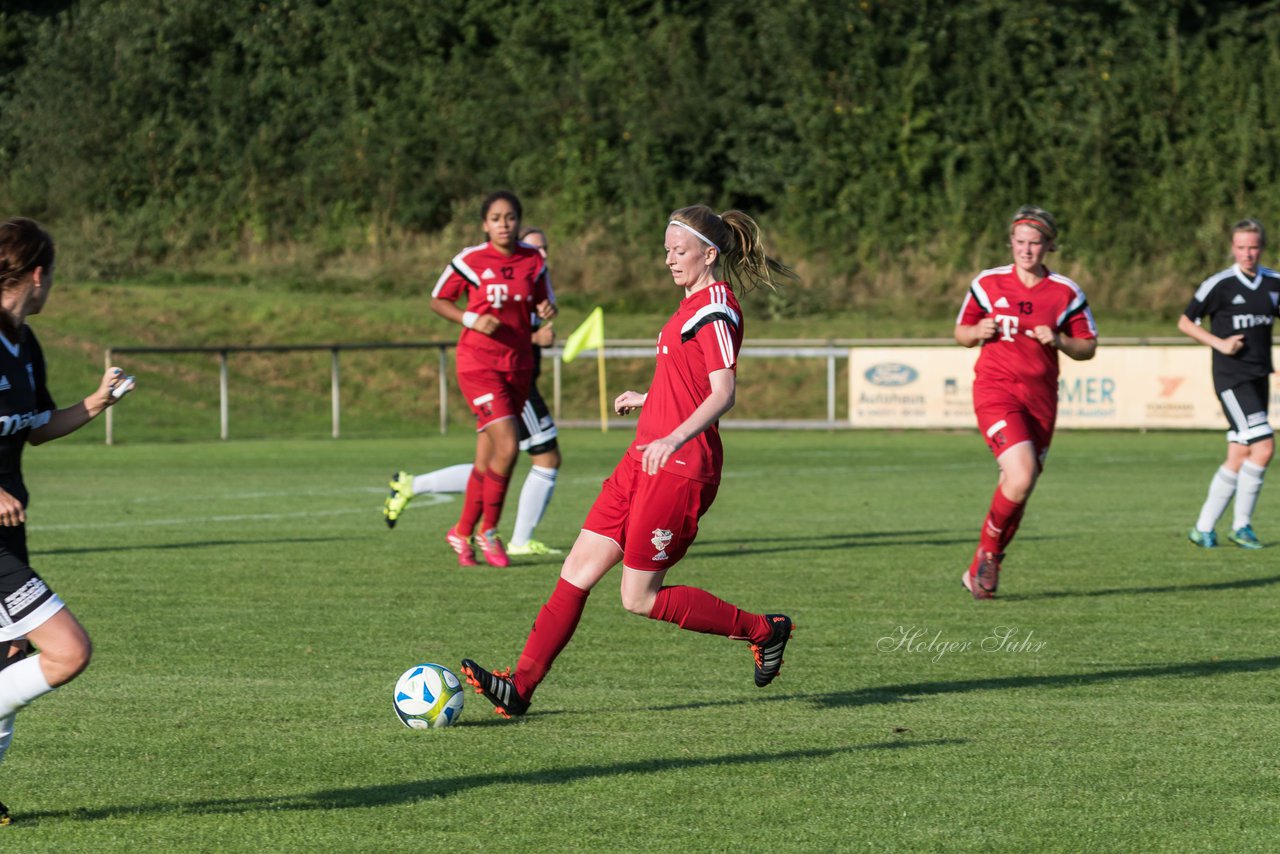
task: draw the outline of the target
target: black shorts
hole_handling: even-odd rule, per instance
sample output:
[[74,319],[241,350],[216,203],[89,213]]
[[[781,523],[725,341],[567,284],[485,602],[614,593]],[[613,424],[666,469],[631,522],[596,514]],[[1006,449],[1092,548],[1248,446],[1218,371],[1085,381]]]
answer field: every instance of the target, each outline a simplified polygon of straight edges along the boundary
[[28,564],[24,527],[0,527],[0,642],[22,637],[39,626],[64,607],[63,603]]
[[1224,412],[1231,426],[1226,435],[1228,442],[1246,445],[1273,436],[1273,430],[1268,421],[1268,402],[1270,391],[1270,376],[1264,376],[1217,391]]
[[532,454],[544,453],[556,448],[557,429],[547,406],[534,382],[530,386],[528,398],[518,420],[519,449]]

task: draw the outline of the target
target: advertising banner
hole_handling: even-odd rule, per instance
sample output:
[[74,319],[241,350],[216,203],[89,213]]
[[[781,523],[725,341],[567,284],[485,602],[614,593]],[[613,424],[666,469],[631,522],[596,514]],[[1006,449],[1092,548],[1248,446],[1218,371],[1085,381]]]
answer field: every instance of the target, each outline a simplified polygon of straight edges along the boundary
[[[1093,360],[1079,363],[1060,355],[1059,428],[1228,429],[1212,384],[1209,348],[1202,346],[1107,346],[1104,341]],[[850,351],[849,419],[853,427],[882,428],[969,428],[975,426],[972,405],[973,366],[980,349],[956,346],[855,348]],[[1280,413],[1280,381],[1274,373],[1271,379],[1272,423]],[[1273,354],[1280,365],[1280,347]]]

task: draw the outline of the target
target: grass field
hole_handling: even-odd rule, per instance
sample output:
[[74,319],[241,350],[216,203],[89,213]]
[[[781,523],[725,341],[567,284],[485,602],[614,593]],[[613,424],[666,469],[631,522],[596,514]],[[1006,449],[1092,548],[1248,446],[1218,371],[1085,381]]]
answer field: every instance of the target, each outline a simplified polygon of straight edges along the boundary
[[[999,601],[975,604],[959,585],[995,475],[982,442],[971,433],[727,433],[727,480],[693,550],[670,579],[707,588],[747,609],[789,612],[798,625],[778,682],[756,690],[747,647],[625,614],[611,578],[590,599],[580,629],[523,720],[504,722],[472,694],[459,725],[446,731],[409,731],[394,719],[389,700],[396,675],[419,660],[511,665],[559,567],[552,559],[524,559],[508,570],[456,568],[441,535],[458,504],[418,501],[389,533],[378,516],[386,474],[399,466],[421,471],[467,458],[467,434],[440,439],[46,446],[28,451],[32,561],[93,633],[97,656],[84,676],[21,713],[14,746],[0,772],[0,795],[18,818],[0,833],[0,849],[19,851],[529,851],[560,850],[1185,851],[1274,850],[1280,843],[1275,600],[1280,574],[1274,551],[1196,550],[1183,539],[1222,449],[1218,434],[1062,434],[1005,570]],[[629,435],[571,431],[561,438],[567,461],[541,536],[566,546]],[[1275,497],[1264,494],[1257,529],[1278,537]]]

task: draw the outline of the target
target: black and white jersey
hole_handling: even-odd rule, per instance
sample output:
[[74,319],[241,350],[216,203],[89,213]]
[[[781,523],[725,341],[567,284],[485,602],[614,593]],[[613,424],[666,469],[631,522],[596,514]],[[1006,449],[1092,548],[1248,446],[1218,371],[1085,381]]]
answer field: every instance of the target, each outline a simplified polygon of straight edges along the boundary
[[1214,351],[1212,360],[1215,388],[1221,390],[1249,380],[1267,376],[1274,370],[1271,357],[1273,321],[1280,311],[1280,272],[1261,267],[1252,279],[1246,276],[1237,264],[1206,279],[1199,287],[1184,313],[1187,318],[1199,324],[1205,315],[1211,316],[1210,332],[1221,339],[1243,334],[1243,348],[1232,357]]
[[28,495],[21,473],[21,458],[30,430],[47,423],[55,406],[46,384],[46,369],[42,351],[33,331],[24,324],[15,343],[0,333],[0,486],[26,506]]

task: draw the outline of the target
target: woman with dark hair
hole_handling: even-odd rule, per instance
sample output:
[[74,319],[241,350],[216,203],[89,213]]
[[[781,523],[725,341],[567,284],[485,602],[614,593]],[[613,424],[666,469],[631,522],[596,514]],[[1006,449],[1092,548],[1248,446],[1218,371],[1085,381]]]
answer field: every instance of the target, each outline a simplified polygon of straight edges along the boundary
[[635,439],[605,483],[564,563],[557,585],[537,616],[514,671],[491,672],[470,659],[462,659],[463,676],[506,717],[524,715],[536,688],[573,635],[591,590],[616,565],[622,562],[621,599],[627,611],[694,631],[750,642],[755,656],[755,685],[765,687],[778,675],[793,623],[787,615],[747,613],[699,588],[664,585],[666,572],[681,560],[696,537],[699,519],[710,508],[719,488],[723,457],[717,422],[735,403],[737,357],[743,338],[743,321],[735,289],[742,293],[759,284],[771,285],[773,274],[791,272],[765,255],[756,223],[740,210],[717,214],[704,205],[675,210],[665,230],[666,264],[683,299],[658,336],[654,377],[647,392],[624,391],[613,403],[619,415],[641,409]]
[[[519,240],[522,207],[516,195],[502,190],[487,197],[481,205],[481,220],[488,242],[463,249],[443,271],[432,292],[431,309],[463,327],[456,351],[458,385],[477,418],[477,449],[473,468],[467,483],[461,516],[445,537],[461,566],[477,566],[473,545],[478,545],[487,563],[501,568],[510,564],[496,529],[518,453],[517,419],[526,404],[533,372],[532,315],[547,321],[557,313],[544,254]],[[466,297],[465,311],[455,304],[460,297]],[[481,532],[474,536],[477,522]]]
[[[516,422],[519,450],[529,453],[531,467],[520,493],[512,537],[505,550],[509,556],[559,555],[563,552],[535,539],[535,532],[552,498],[562,460],[558,444],[558,431],[550,410],[538,389],[537,380],[540,372],[541,350],[554,344],[554,333],[551,322],[543,323],[534,312],[532,319],[534,328],[532,336],[533,353],[531,381],[527,400]],[[394,528],[400,516],[414,497],[421,494],[465,493],[475,467],[470,463],[451,465],[419,476],[398,470],[389,482],[390,492],[384,500],[383,515],[388,527]],[[521,244],[534,248],[547,257],[547,237],[540,228],[524,228],[521,232]]]
[[[31,219],[15,218],[0,225],[0,462],[0,642],[8,647],[0,672],[0,760],[11,742],[16,713],[34,700],[76,677],[90,663],[91,643],[86,631],[66,606],[29,565],[25,529],[28,494],[21,472],[22,450],[27,443],[35,445],[67,435],[85,425],[132,387],[132,381],[117,367],[108,368],[94,393],[66,409],[57,409],[47,388],[45,364],[39,343],[25,319],[42,311],[53,285],[54,244],[47,232]],[[8,811],[0,804],[0,825],[9,822]],[[39,651],[29,656],[31,644]]]

